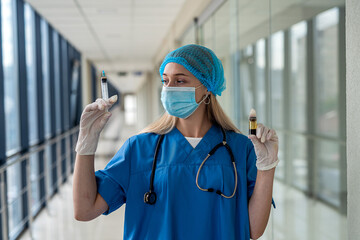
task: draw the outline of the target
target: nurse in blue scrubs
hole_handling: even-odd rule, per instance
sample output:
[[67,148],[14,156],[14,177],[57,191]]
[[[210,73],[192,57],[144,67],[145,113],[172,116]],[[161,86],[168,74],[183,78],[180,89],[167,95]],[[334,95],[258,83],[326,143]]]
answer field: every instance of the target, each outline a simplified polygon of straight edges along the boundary
[[278,162],[278,139],[275,131],[259,124],[255,135],[247,136],[241,133],[226,115],[217,100],[226,87],[222,63],[210,49],[197,45],[186,45],[171,52],[166,56],[160,68],[162,83],[161,101],[166,111],[162,117],[147,127],[139,134],[128,139],[103,170],[94,172],[94,157],[100,133],[112,113],[104,111],[117,101],[116,95],[108,100],[99,99],[95,102],[86,106],[81,117],[80,131],[76,149],[77,153],[74,174],[74,212],[76,220],[89,221],[102,214],[107,215],[126,203],[125,214],[124,239],[187,239],[257,239],[264,233],[271,209],[273,183],[275,168]]

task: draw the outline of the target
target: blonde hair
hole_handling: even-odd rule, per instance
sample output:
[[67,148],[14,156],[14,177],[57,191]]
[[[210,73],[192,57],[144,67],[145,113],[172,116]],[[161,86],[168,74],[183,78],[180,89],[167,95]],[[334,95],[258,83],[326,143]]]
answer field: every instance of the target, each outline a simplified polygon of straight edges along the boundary
[[[213,124],[217,124],[223,128],[224,130],[233,131],[237,133],[241,133],[241,131],[234,125],[230,119],[225,113],[214,95],[211,92],[210,97],[210,103],[206,106],[206,110],[208,118]],[[175,127],[178,117],[172,116],[165,112],[160,118],[149,125],[139,133],[146,133],[150,132],[158,134],[165,134],[171,131]]]

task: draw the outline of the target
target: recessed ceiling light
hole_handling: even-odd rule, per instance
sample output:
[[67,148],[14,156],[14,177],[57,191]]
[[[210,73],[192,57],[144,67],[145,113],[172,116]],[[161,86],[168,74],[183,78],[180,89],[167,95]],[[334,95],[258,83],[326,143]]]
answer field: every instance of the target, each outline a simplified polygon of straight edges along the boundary
[[127,74],[128,73],[124,71],[120,71],[116,74],[119,76],[126,76]]

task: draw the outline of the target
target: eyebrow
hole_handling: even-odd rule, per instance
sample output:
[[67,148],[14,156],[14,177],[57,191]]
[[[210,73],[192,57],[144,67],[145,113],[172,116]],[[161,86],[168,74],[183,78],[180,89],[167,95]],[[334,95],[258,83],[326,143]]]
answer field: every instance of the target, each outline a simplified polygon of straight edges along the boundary
[[[173,75],[178,76],[189,76],[183,73],[177,73]],[[167,74],[165,73],[163,73],[163,76],[167,76]]]

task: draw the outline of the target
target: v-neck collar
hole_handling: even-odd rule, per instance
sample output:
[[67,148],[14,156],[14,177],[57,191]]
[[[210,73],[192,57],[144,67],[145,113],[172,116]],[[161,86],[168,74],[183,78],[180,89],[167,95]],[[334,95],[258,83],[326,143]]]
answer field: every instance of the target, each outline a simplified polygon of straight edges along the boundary
[[184,151],[188,155],[192,153],[192,152],[196,152],[200,154],[201,156],[202,157],[208,153],[215,145],[222,141],[222,135],[220,127],[216,124],[212,124],[210,128],[206,133],[202,139],[194,149],[185,137],[176,127],[169,133],[169,137],[173,137],[180,146],[182,151]]

